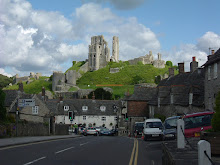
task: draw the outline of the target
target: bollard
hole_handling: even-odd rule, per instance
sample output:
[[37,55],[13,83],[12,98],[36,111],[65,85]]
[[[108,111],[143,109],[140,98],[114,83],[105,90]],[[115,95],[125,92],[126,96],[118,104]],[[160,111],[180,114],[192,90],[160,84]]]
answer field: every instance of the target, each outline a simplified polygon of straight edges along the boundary
[[[204,140],[200,140],[197,145],[198,145],[198,165],[211,165],[211,161],[210,162],[209,158],[211,159],[211,150],[210,143]],[[207,155],[205,153],[206,151]],[[208,158],[207,156],[208,154]]]
[[[177,148],[185,148],[185,142],[184,133],[183,135],[184,131],[184,123],[183,119],[179,119],[177,122]],[[181,129],[182,126],[182,131]]]

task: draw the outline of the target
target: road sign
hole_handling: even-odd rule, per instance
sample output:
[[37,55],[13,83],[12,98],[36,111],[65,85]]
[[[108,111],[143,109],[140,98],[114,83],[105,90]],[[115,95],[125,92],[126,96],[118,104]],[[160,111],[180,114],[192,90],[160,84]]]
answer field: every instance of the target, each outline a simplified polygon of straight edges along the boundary
[[33,106],[31,107],[35,106],[35,99],[19,99],[18,102],[18,107],[20,107]]

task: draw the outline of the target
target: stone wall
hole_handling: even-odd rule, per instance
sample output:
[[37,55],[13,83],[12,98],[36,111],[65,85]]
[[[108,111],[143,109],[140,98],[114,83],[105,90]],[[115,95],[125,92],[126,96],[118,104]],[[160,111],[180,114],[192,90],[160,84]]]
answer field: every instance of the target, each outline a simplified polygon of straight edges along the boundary
[[59,124],[55,124],[55,135],[68,135],[69,133],[69,125]]
[[110,73],[116,73],[120,71],[120,68],[110,68]]

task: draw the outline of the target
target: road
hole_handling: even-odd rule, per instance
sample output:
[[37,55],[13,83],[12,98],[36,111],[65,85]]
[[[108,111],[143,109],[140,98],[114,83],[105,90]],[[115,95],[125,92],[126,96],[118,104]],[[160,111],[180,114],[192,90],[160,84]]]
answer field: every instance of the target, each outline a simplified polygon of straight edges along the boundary
[[88,136],[82,137],[68,139],[56,140],[45,142],[40,142],[32,144],[28,144],[14,147],[14,146],[0,149],[0,164],[3,165],[161,165],[162,163],[161,141],[148,141],[146,142],[141,139],[137,139],[126,137],[120,137],[116,136],[112,137],[102,136]]

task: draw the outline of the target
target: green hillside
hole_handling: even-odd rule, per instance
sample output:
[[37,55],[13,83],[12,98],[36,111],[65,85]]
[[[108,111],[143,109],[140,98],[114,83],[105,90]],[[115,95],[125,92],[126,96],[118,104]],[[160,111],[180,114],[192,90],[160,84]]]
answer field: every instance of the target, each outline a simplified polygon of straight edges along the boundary
[[[155,81],[155,77],[159,75],[164,75],[165,73],[168,74],[168,66],[162,69],[156,68],[149,64],[144,65],[140,63],[137,65],[130,65],[125,62],[122,62],[118,63],[110,63],[107,67],[97,70],[99,71],[89,72],[85,73],[77,82],[78,85],[84,85],[111,84],[133,85],[135,84],[142,83],[154,83]],[[118,67],[120,68],[120,72],[116,73],[111,73],[110,74],[109,69],[113,67]]]
[[[37,94],[41,92],[42,91],[42,87],[45,87],[46,90],[52,91],[52,82],[50,81],[46,81],[44,80],[48,77],[40,77],[40,79],[39,80],[35,80],[29,84],[23,83],[24,92],[30,94]],[[18,86],[19,85],[15,84],[11,86],[7,86],[6,88],[3,89],[10,90],[18,90]]]
[[8,84],[12,83],[12,78],[10,78],[1,74],[0,75],[0,88],[6,87]]

